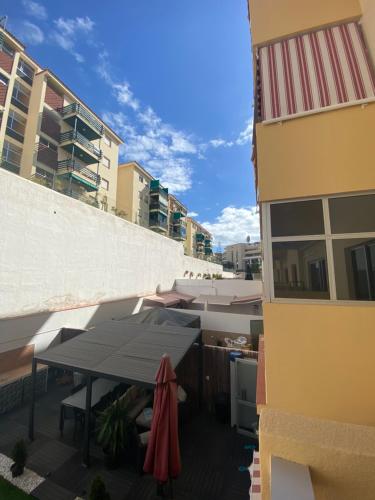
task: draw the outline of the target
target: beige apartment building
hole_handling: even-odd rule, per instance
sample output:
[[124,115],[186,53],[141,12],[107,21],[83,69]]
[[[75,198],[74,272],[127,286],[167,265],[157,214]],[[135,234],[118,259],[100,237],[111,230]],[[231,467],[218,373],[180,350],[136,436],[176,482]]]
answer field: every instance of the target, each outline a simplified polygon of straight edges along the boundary
[[153,178],[139,163],[134,161],[119,165],[118,169],[117,192],[117,213],[129,221],[148,228],[149,226],[149,218],[150,208],[149,204],[150,198],[150,184]]
[[26,54],[24,45],[5,29],[0,26],[0,137],[1,167],[24,177],[108,211],[115,211],[116,207],[118,149],[123,140],[113,131],[92,111],[55,75],[49,69],[44,69]]
[[179,241],[186,241],[186,225],[187,209],[174,195],[169,195],[168,206],[168,232],[170,237]]
[[200,224],[190,217],[186,217],[186,238],[184,246],[186,254],[193,257],[205,259],[211,260],[212,256],[212,235]]

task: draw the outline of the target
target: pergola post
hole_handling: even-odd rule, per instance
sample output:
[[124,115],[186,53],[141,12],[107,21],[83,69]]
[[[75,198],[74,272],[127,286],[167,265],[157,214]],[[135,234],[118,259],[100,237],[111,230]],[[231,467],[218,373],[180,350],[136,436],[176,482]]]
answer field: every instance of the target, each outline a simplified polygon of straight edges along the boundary
[[89,467],[90,463],[90,452],[89,448],[90,434],[90,424],[91,408],[92,386],[92,376],[87,377],[86,397],[85,418],[84,437],[83,458],[83,462],[85,466]]
[[34,419],[35,401],[36,387],[37,365],[37,360],[33,357],[32,364],[32,370],[31,399],[30,407],[29,422],[29,438],[31,441],[34,440]]

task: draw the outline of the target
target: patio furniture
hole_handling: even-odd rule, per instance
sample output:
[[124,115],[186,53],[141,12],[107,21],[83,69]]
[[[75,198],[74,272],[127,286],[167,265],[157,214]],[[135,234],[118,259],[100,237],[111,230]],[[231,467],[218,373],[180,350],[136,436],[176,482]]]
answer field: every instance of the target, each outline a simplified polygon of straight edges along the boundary
[[[60,416],[60,424],[59,426],[61,435],[63,434],[65,417],[69,415],[69,410],[67,413],[67,408],[74,409],[73,414],[75,421],[75,427],[74,434],[76,430],[76,423],[80,415],[84,415],[86,407],[86,399],[87,387],[83,387],[72,395],[61,401]],[[118,382],[105,379],[97,379],[92,384],[91,409],[100,402],[101,398],[113,390],[118,384]]]

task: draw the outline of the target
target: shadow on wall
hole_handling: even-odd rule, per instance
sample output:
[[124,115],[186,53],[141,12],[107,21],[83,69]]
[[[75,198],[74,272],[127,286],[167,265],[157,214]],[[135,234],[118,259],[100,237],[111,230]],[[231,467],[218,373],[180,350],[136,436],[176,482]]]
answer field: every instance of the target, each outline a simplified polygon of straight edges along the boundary
[[104,321],[113,319],[117,319],[132,313],[138,312],[142,304],[142,298],[135,297],[96,305],[54,312],[48,312],[8,319],[4,319],[0,320],[0,353],[30,344],[35,344],[35,352],[43,351],[59,342],[59,333],[62,328],[88,329]]

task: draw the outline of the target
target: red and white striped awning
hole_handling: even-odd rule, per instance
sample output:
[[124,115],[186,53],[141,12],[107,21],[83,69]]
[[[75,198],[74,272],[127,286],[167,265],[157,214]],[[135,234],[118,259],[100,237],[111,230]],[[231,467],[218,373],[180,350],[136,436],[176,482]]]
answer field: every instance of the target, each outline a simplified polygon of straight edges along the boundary
[[373,69],[366,48],[360,27],[356,21],[298,36],[263,47],[259,49],[260,102],[262,121],[288,117],[300,113],[322,110],[326,107],[359,101],[375,97],[375,81]]

